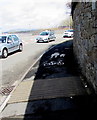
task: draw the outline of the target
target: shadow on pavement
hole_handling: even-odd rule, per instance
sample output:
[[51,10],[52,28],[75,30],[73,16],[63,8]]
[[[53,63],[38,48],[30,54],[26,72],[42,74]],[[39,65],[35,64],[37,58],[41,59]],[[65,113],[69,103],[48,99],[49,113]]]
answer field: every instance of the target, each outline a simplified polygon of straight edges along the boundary
[[[26,109],[25,114],[24,120],[48,120],[52,119],[59,120],[79,120],[94,119],[95,115],[95,108],[97,111],[97,108],[95,107],[97,104],[97,97],[95,100],[95,96],[81,95],[83,96],[75,96],[74,98],[70,97],[63,97],[53,98],[46,99],[45,96],[41,98],[41,93],[38,99],[37,97],[37,93],[39,90],[38,88],[40,84],[37,84],[39,80],[43,82],[44,79],[44,81],[50,79],[50,80],[58,78],[79,76],[80,72],[79,68],[73,53],[73,41],[71,40],[57,45],[48,50],[41,58],[38,70],[37,70],[34,82],[31,92],[30,96],[29,97],[29,101]],[[38,90],[36,92],[36,98],[33,99],[33,94],[34,92],[34,98],[35,96],[34,89],[36,86]],[[43,92],[46,94],[46,93],[45,89]],[[45,86],[45,84],[41,84],[44,86]],[[31,99],[32,99],[34,100],[32,102]],[[42,90],[42,86],[41,89]],[[39,99],[40,98],[42,99]]]
[[78,67],[77,63],[74,57],[73,50],[73,40],[71,40],[66,42],[65,42],[57,45],[48,50],[42,57],[40,61],[38,70],[35,77],[35,80],[52,78],[65,77],[75,75],[75,76],[79,74]]

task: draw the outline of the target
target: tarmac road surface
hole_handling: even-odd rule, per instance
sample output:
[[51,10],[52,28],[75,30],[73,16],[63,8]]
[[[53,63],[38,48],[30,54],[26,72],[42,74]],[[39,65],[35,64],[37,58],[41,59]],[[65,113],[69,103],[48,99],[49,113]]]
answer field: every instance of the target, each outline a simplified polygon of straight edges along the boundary
[[36,36],[34,35],[33,37],[31,33],[22,33],[18,35],[20,36],[20,37],[23,41],[24,48],[22,52],[16,52],[12,54],[9,55],[6,59],[2,59],[1,57],[0,62],[0,67],[1,65],[0,74],[1,72],[0,77],[0,85],[4,86],[8,86],[13,84],[15,82],[21,79],[21,78],[27,70],[36,60],[41,54],[45,52],[48,48],[49,47],[55,44],[59,43],[63,41],[63,37],[62,39],[61,34],[59,35],[58,33],[56,41],[53,41],[49,43],[36,43],[35,38]]

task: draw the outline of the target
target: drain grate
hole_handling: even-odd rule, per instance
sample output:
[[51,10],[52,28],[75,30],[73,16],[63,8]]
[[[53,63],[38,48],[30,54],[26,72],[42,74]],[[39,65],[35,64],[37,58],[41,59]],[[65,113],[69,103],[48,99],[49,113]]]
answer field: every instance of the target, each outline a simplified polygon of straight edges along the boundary
[[15,86],[8,86],[6,87],[2,87],[0,90],[0,95],[3,95],[1,96],[5,95],[9,95],[11,91],[12,91]]

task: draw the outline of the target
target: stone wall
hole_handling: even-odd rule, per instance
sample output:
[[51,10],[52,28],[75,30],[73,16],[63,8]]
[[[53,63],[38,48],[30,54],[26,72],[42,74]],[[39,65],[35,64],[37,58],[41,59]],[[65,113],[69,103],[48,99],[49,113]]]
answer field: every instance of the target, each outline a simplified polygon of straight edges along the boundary
[[82,69],[82,74],[86,77],[87,81],[92,85],[96,92],[97,92],[97,2],[77,2],[79,3],[74,3],[72,7],[72,12],[74,24],[73,24],[75,32],[74,33],[74,44],[73,42],[74,48],[74,52],[77,57],[78,61],[80,65],[81,71]]

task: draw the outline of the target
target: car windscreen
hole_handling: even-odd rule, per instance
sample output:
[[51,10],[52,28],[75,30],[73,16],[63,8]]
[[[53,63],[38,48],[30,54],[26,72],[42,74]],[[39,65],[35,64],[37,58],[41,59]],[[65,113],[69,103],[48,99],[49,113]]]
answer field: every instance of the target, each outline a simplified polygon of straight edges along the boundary
[[64,32],[74,32],[74,30],[67,30]]
[[50,34],[47,32],[43,32],[41,33],[39,34],[41,35],[45,35],[43,36]]
[[6,36],[0,36],[0,43],[5,43],[6,41]]

